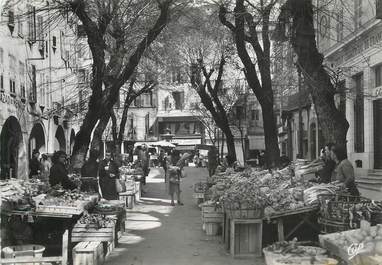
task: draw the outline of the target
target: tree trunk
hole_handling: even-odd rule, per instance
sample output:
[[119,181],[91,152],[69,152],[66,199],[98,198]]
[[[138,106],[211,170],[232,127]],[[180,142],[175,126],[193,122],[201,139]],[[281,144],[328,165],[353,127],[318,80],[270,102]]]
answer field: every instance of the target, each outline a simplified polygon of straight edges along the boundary
[[85,117],[79,131],[76,136],[72,153],[71,162],[71,167],[76,170],[81,168],[84,162],[89,145],[90,144],[91,134],[98,121],[98,113],[97,109],[93,107],[94,105],[89,104],[89,110],[85,116]]
[[280,158],[280,154],[278,142],[276,123],[273,105],[268,103],[262,104],[262,113],[264,129],[265,137],[265,145],[266,149],[265,154],[265,161],[267,168],[276,168],[279,163]]
[[346,147],[346,136],[349,126],[345,114],[338,110],[335,105],[334,97],[336,90],[331,81],[329,75],[323,67],[323,55],[318,51],[316,43],[314,26],[313,21],[313,9],[311,0],[288,0],[282,9],[279,19],[280,22],[289,21],[290,16],[293,20],[292,25],[292,36],[291,40],[294,50],[298,56],[298,64],[301,69],[307,83],[309,92],[312,97],[319,123],[321,129],[326,143],[331,142],[342,145]]
[[106,114],[101,117],[101,118],[95,129],[93,134],[93,138],[91,144],[91,149],[94,149],[98,151],[98,153],[101,149],[102,141],[102,137],[103,133],[107,126],[109,122],[110,116],[109,114]]
[[[235,144],[235,140],[233,135],[229,127],[229,125],[225,126],[221,126],[224,128],[221,128],[224,133],[226,138],[227,150],[228,150],[227,161],[230,166],[237,160],[236,153]],[[228,126],[228,130],[227,128]]]
[[[252,89],[262,108],[264,127],[264,133],[266,153],[266,166],[269,168],[278,166],[280,161],[280,152],[278,142],[275,113],[273,107],[274,103],[270,67],[270,50],[269,27],[269,18],[273,5],[270,4],[262,10],[261,19],[262,28],[261,31],[262,43],[260,43],[259,36],[258,25],[252,15],[247,10],[243,0],[236,0],[236,4],[234,10],[234,24],[228,21],[226,17],[228,10],[222,5],[219,12],[220,21],[233,32],[237,53],[245,69],[244,73],[249,86]],[[249,43],[256,55],[256,59],[257,63],[255,64],[248,50]]]

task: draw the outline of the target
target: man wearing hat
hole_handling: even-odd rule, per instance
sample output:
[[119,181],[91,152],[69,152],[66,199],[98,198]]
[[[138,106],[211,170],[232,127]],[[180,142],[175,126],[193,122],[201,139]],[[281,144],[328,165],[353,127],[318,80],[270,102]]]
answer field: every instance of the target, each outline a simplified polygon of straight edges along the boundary
[[32,158],[30,159],[29,166],[30,170],[29,175],[30,179],[32,177],[38,177],[38,174],[39,176],[41,166],[40,165],[39,159],[38,159],[40,154],[38,150],[36,149],[34,149],[32,153]]

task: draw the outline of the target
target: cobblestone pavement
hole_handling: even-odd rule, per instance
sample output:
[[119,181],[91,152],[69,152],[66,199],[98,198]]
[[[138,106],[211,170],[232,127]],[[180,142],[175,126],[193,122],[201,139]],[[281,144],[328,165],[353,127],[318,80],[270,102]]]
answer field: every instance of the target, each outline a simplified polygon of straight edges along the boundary
[[202,230],[201,214],[195,200],[192,196],[193,192],[193,184],[206,178],[207,174],[207,169],[195,168],[186,168],[187,177],[182,179],[181,187],[184,206],[170,206],[170,201],[168,196],[163,178],[163,173],[162,169],[156,168],[152,168],[146,184],[147,193],[135,207],[127,212],[126,232],[119,241],[119,245],[107,259],[105,264],[116,265],[120,264],[127,265],[218,265],[265,265],[263,259],[247,258],[243,259],[233,258],[224,250],[220,236],[206,236]]

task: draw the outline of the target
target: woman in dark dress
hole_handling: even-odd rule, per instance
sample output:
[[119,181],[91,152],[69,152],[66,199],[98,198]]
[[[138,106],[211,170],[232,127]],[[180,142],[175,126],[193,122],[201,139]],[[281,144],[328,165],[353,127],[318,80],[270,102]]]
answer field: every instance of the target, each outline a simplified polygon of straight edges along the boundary
[[74,182],[73,182],[69,179],[67,170],[65,165],[66,159],[66,153],[62,151],[58,151],[56,152],[55,152],[52,159],[53,165],[50,170],[49,181],[50,185],[53,186],[58,185],[58,184],[62,185],[63,189],[72,190],[76,188],[77,187]]

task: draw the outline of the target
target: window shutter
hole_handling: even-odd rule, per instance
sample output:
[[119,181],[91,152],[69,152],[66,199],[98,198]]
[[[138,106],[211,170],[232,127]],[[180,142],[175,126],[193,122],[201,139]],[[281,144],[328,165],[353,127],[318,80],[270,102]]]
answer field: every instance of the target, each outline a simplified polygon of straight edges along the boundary
[[382,0],[376,0],[376,19],[382,19]]

